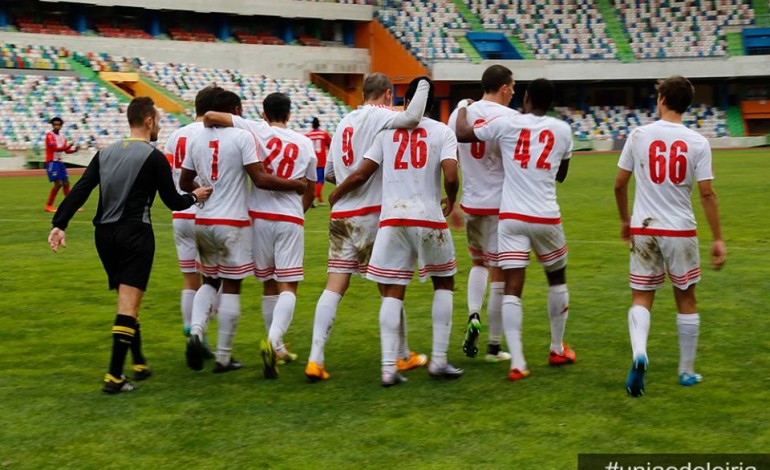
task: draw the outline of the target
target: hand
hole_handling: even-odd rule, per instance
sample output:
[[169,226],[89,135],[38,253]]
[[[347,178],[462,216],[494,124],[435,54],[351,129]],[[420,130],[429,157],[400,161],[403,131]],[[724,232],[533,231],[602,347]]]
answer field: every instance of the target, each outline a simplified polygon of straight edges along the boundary
[[210,186],[197,187],[193,192],[197,199],[197,203],[202,203],[206,201],[210,196],[214,188]]
[[302,177],[295,180],[299,183],[296,190],[297,194],[302,195],[306,192],[308,182],[307,178],[303,177]]
[[712,257],[711,261],[712,267],[716,270],[720,270],[724,264],[726,260],[726,248],[723,240],[715,240],[712,245],[711,256]]
[[630,245],[631,244],[630,223],[628,222],[622,222],[621,224],[621,228],[620,233],[621,239]]
[[65,231],[58,228],[54,227],[51,231],[48,238],[48,242],[53,252],[58,252],[58,248],[60,247],[66,248]]
[[451,201],[447,198],[446,197],[441,200],[442,210],[444,217],[448,216],[452,213],[455,201]]
[[472,104],[475,101],[467,97],[467,99],[460,100],[457,105],[457,109],[460,109],[465,108]]

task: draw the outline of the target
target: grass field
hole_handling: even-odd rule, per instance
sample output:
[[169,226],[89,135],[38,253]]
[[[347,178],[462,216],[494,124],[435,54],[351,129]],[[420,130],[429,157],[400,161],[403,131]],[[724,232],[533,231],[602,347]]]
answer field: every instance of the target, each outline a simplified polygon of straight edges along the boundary
[[[705,382],[688,390],[676,384],[678,349],[673,298],[669,288],[661,290],[653,312],[647,394],[643,399],[628,399],[622,386],[631,359],[626,316],[630,298],[627,280],[628,251],[621,241],[612,190],[618,155],[576,156],[559,195],[570,252],[568,275],[571,303],[566,339],[578,353],[578,363],[563,369],[547,367],[549,337],[544,276],[536,264],[532,266],[524,294],[524,345],[532,376],[514,384],[506,381],[507,364],[494,365],[463,357],[460,348],[466,316],[465,295],[469,262],[463,233],[454,232],[459,262],[450,361],[467,372],[456,382],[430,381],[425,370],[408,371],[409,384],[386,390],[379,386],[378,298],[374,284],[355,279],[339,311],[326,356],[331,381],[308,385],[302,371],[309,352],[315,303],[325,284],[327,207],[310,211],[307,224],[306,281],[300,285],[296,314],[287,338],[301,362],[283,367],[278,381],[263,380],[257,346],[263,332],[257,283],[249,278],[243,293],[243,312],[234,353],[246,366],[240,371],[220,376],[186,369],[178,303],[182,277],[178,273],[168,211],[157,200],[154,214],[157,249],[153,274],[141,313],[145,351],[157,374],[130,395],[104,396],[99,390],[109,357],[115,296],[106,289],[106,280],[94,248],[91,218],[96,206],[96,194],[69,227],[67,250],[54,256],[45,244],[51,217],[41,210],[50,184],[42,177],[0,178],[0,232],[4,268],[0,283],[0,468],[84,468],[468,468],[575,469],[579,453],[767,452],[770,441],[768,402],[770,383],[770,324],[767,307],[770,296],[769,150],[716,152],[714,166],[729,261],[721,272],[705,269],[698,293],[702,325],[697,366]],[[412,350],[430,352],[431,287],[414,282],[405,299]],[[698,206],[702,259],[707,267],[710,233]]]

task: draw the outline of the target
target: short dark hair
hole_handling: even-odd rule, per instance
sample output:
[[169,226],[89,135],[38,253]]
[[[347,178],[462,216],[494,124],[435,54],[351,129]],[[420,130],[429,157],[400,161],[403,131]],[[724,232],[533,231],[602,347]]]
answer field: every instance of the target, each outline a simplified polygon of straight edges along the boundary
[[694,93],[694,87],[688,79],[682,76],[676,75],[663,80],[659,81],[656,87],[657,92],[664,100],[667,108],[680,114],[684,113],[690,105],[692,101]]
[[387,76],[381,73],[374,73],[367,76],[364,81],[363,88],[364,101],[374,100],[381,97],[388,89],[392,89],[392,82]]
[[481,79],[481,85],[484,93],[492,93],[496,92],[504,85],[510,84],[513,79],[512,71],[507,67],[500,65],[492,65],[485,70]]
[[275,92],[268,95],[263,101],[263,110],[269,122],[280,122],[285,123],[288,121],[291,110],[291,100],[285,93]]
[[133,128],[142,127],[146,118],[149,117],[155,117],[157,112],[154,102],[151,97],[135,97],[130,102],[127,109],[127,117],[129,126]]
[[548,111],[550,108],[554,98],[554,93],[555,93],[553,84],[550,80],[543,78],[532,80],[527,89],[527,93],[533,109],[543,111]]
[[234,114],[237,107],[242,107],[241,97],[232,91],[222,89],[214,95],[213,102],[212,111],[222,112]]
[[405,101],[411,101],[416,93],[418,85],[421,80],[426,80],[429,84],[428,98],[427,99],[425,109],[425,113],[429,113],[432,108],[434,103],[434,85],[430,78],[426,76],[421,76],[412,80],[409,85],[405,93],[404,97]]
[[53,117],[49,122],[52,126],[55,122],[58,122],[63,125],[63,121],[62,118],[58,117]]
[[207,112],[213,110],[216,94],[226,90],[214,84],[202,88],[196,95],[195,100],[195,108],[196,116],[199,117],[203,116]]
[[316,117],[314,117],[312,121],[312,128],[314,129],[318,129],[320,126],[320,122],[318,118]]

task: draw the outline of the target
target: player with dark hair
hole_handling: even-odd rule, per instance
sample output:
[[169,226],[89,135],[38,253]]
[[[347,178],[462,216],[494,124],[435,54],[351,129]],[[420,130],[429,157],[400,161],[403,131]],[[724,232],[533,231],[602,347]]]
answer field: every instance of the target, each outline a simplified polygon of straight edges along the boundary
[[[467,297],[468,321],[462,349],[467,357],[475,357],[478,352],[478,340],[481,329],[480,314],[487,286],[487,279],[491,277],[490,292],[487,304],[488,321],[489,325],[488,344],[485,360],[489,362],[508,361],[511,355],[501,349],[502,327],[502,304],[504,284],[503,273],[499,267],[498,238],[498,216],[504,176],[503,163],[499,145],[493,142],[458,143],[458,156],[463,175],[461,207],[465,215],[466,236],[472,264],[468,279]],[[481,123],[492,117],[504,114],[519,114],[508,106],[514,94],[514,80],[511,70],[501,65],[491,65],[482,74],[481,85],[484,93],[482,99],[469,105],[467,112],[469,123]],[[456,131],[457,109],[449,117],[448,126]]]
[[562,342],[568,314],[568,292],[566,282],[567,248],[556,196],[555,181],[565,181],[572,148],[572,133],[568,124],[546,115],[554,96],[553,84],[545,79],[537,79],[529,84],[524,99],[525,115],[501,115],[489,118],[473,127],[467,120],[467,110],[461,105],[457,120],[457,135],[460,142],[484,141],[498,143],[502,154],[505,177],[502,193],[498,227],[499,265],[503,269],[505,286],[502,307],[503,327],[511,355],[511,365],[508,377],[512,382],[529,376],[524,357],[521,338],[522,324],[522,295],[526,268],[529,264],[530,252],[533,248],[544,269],[549,285],[548,308],[551,330],[551,342],[548,362],[552,365],[572,364],[575,360],[575,352]]
[[291,99],[283,93],[271,93],[263,100],[263,118],[270,126],[270,133],[264,132],[259,135],[259,152],[266,172],[282,179],[306,179],[308,183],[303,195],[288,192],[268,191],[253,187],[249,200],[249,214],[252,220],[254,272],[258,280],[263,281],[263,298],[277,298],[271,318],[265,322],[269,338],[261,343],[265,378],[277,378],[277,364],[295,361],[298,357],[289,351],[284,343],[284,337],[291,323],[295,308],[298,283],[304,279],[304,212],[309,209],[313,201],[316,173],[316,160],[312,142],[305,136],[287,128],[291,113]]
[[[187,210],[172,212],[174,237],[177,251],[179,267],[183,275],[183,284],[180,303],[183,323],[183,331],[185,336],[189,336],[191,326],[193,299],[201,284],[200,275],[197,271],[196,266],[197,252],[195,240],[195,215],[198,209],[194,205]],[[182,165],[189,150],[189,143],[204,127],[202,122],[204,114],[208,111],[213,109],[216,95],[224,90],[217,86],[207,86],[198,92],[195,99],[196,118],[194,122],[175,131],[168,138],[165,145],[166,156],[171,166],[175,184],[179,191],[179,180],[182,170]]]
[[[644,377],[648,364],[647,341],[650,325],[650,316],[656,290],[663,287],[666,272],[671,280],[678,313],[676,319],[680,347],[679,382],[681,386],[693,386],[703,379],[694,369],[700,323],[694,289],[701,277],[698,240],[691,198],[693,187],[697,183],[704,212],[712,233],[711,263],[715,269],[720,269],[726,258],[726,249],[722,236],[716,195],[712,187],[713,172],[711,150],[707,138],[682,125],[682,115],[690,105],[695,90],[689,81],[681,76],[675,76],[658,83],[657,107],[660,121],[633,129],[617,163],[619,168],[614,189],[621,220],[621,238],[630,244],[630,285],[632,292],[632,305],[628,312],[628,321],[632,350],[632,366],[626,380],[626,392],[633,397],[641,397],[645,390]],[[628,184],[633,173],[636,187],[632,215],[628,214]]]
[[63,125],[63,120],[59,117],[54,117],[49,121],[52,126],[52,130],[46,133],[45,140],[46,151],[45,164],[46,172],[50,182],[54,185],[51,190],[44,210],[48,212],[55,212],[54,202],[60,188],[63,188],[65,197],[70,193],[70,186],[66,167],[62,160],[62,153],[72,154],[78,151],[79,147],[75,146],[73,142],[68,143],[66,139],[61,133],[61,129]]
[[[382,302],[379,315],[382,351],[381,385],[388,387],[407,381],[398,371],[397,360],[400,353],[400,336],[403,304],[407,286],[410,282],[417,263],[421,282],[431,277],[434,288],[432,311],[433,329],[433,345],[428,371],[431,378],[458,379],[464,372],[446,362],[451,329],[453,305],[454,275],[457,271],[454,247],[445,217],[452,212],[458,188],[456,139],[450,128],[424,116],[419,125],[412,130],[401,129],[381,131],[354,172],[347,177],[330,196],[332,207],[343,196],[360,187],[382,169],[382,207],[378,229],[366,277],[378,283],[382,294]],[[418,77],[410,83],[405,95],[406,104],[413,99],[419,83],[428,82],[430,86],[424,111],[429,112],[433,103],[433,83],[426,77]],[[445,206],[442,211],[442,193],[440,183],[442,172],[444,176]]]
[[327,153],[331,144],[331,137],[328,132],[320,128],[320,122],[318,118],[314,116],[312,123],[312,130],[305,135],[313,142],[315,152],[317,159],[317,179],[314,196],[316,201],[320,206],[325,204],[322,193],[324,181],[324,173],[327,157]]
[[[324,350],[334,323],[339,303],[349,287],[351,275],[355,273],[365,274],[377,230],[382,197],[382,179],[376,174],[359,188],[343,196],[332,211],[329,226],[330,239],[327,284],[316,305],[311,352],[305,373],[310,381],[326,380],[330,377],[325,367]],[[338,125],[333,137],[325,170],[325,179],[334,184],[342,183],[356,168],[380,131],[387,129],[410,129],[416,127],[422,118],[430,87],[424,80],[418,87],[414,97],[404,111],[398,112],[391,108],[393,93],[391,79],[380,73],[373,73],[365,78],[363,86],[364,105],[346,115]],[[410,351],[406,339],[406,322],[405,315],[402,319],[401,346],[398,362],[399,371],[427,365],[427,356]]]
[[173,210],[183,210],[195,203],[205,201],[211,193],[212,187],[194,187],[189,194],[179,194],[175,187],[170,168],[163,153],[155,149],[150,143],[157,140],[159,129],[159,113],[150,97],[133,98],[128,107],[127,116],[130,127],[130,136],[99,151],[90,162],[83,175],[62,203],[53,218],[53,226],[48,239],[51,249],[55,252],[65,245],[65,231],[70,220],[78,209],[84,204],[95,187],[100,186],[98,209],[93,221],[95,228],[95,245],[106,272],[110,289],[118,289],[117,315],[112,329],[113,343],[111,363],[104,380],[103,391],[110,394],[132,391],[134,387],[122,374],[127,351],[131,350],[134,364],[133,371],[135,380],[144,380],[152,374],[141,349],[141,333],[138,318],[140,304],[149,279],[153,261],[155,244],[150,215],[150,211],[156,191],[166,206]]

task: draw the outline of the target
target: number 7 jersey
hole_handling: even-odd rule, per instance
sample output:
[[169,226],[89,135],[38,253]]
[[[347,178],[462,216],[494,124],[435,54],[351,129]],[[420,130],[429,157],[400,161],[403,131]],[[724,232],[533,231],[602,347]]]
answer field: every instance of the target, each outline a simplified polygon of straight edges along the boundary
[[490,118],[474,126],[474,133],[478,139],[484,141],[497,141],[499,145],[505,174],[500,211],[500,219],[515,219],[537,223],[556,224],[560,223],[560,210],[556,199],[555,178],[561,162],[571,157],[572,145],[572,133],[568,124],[552,117],[527,114],[514,115],[507,113]]
[[635,173],[635,195],[631,223],[631,227],[665,231],[665,235],[683,235],[676,232],[691,232],[686,236],[692,236],[696,226],[691,200],[692,189],[695,182],[713,179],[711,150],[707,139],[696,132],[680,124],[660,120],[654,123],[634,129],[625,144],[617,167]]

